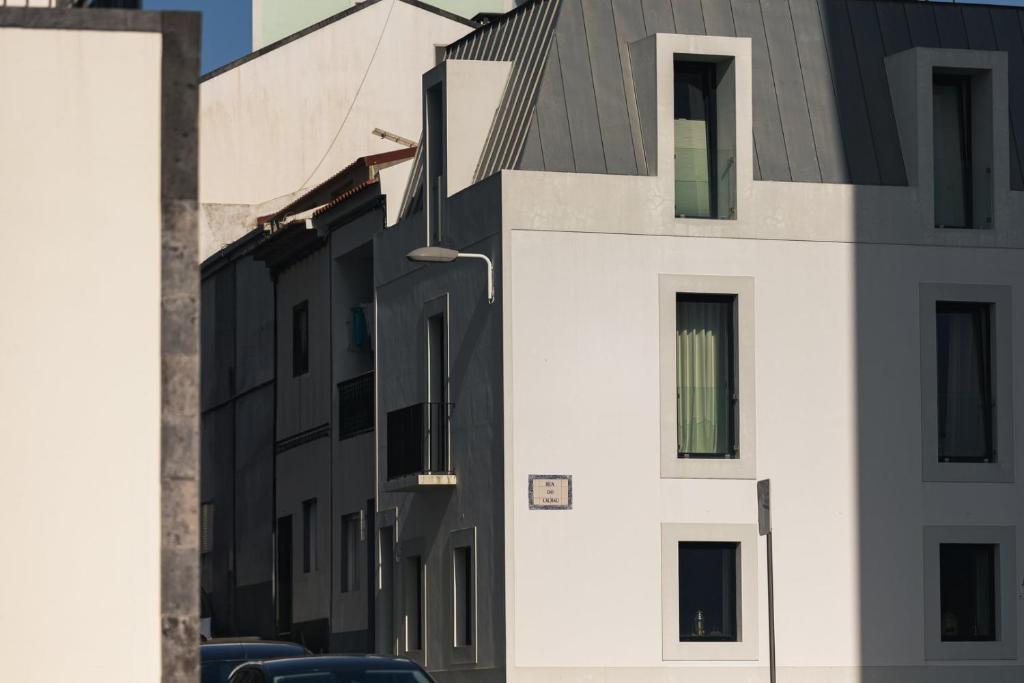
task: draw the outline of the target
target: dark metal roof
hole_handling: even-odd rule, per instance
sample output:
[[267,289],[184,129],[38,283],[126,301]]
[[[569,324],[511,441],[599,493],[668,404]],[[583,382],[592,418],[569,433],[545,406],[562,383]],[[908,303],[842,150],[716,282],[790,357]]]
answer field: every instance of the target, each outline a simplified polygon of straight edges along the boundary
[[[644,175],[653,172],[643,150],[643,134],[627,45],[655,33],[750,37],[752,46],[753,172],[755,180],[905,186],[907,179],[883,58],[916,46],[1006,51],[1009,57],[1010,187],[1024,191],[1024,7],[888,0],[536,0],[521,7],[520,12],[554,12],[553,23],[508,20],[487,25],[448,47],[448,59],[513,59],[517,62],[482,155],[477,180],[505,167],[529,170]],[[402,214],[418,210],[422,168],[415,168]]]

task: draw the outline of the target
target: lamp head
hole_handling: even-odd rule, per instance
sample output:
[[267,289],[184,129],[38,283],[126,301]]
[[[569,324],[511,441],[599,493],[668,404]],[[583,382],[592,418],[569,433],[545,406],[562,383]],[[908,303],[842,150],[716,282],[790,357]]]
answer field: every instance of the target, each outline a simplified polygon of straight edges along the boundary
[[456,250],[433,246],[428,246],[415,249],[407,254],[407,260],[414,262],[453,262],[460,253]]

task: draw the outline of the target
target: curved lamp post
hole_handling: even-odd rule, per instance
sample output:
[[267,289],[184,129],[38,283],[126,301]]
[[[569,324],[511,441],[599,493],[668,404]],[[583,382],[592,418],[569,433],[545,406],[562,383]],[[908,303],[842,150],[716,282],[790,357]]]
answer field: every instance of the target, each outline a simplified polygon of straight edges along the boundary
[[433,246],[428,246],[415,249],[407,254],[407,259],[412,262],[435,263],[448,263],[460,258],[465,258],[482,260],[486,263],[487,271],[487,293],[488,303],[494,303],[493,263],[490,258],[485,255],[476,253],[462,253],[456,250]]

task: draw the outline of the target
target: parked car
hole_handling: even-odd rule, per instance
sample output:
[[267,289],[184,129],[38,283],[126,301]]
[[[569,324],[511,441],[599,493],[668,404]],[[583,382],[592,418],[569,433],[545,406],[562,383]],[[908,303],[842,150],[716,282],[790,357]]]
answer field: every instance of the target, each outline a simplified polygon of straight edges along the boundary
[[272,660],[278,658],[308,655],[309,651],[301,645],[289,642],[266,641],[255,638],[249,639],[225,639],[210,639],[200,644],[200,663],[201,683],[226,683],[232,671],[240,665],[252,661]]
[[437,683],[417,664],[409,660],[391,657],[369,655],[365,656],[312,656],[271,661],[252,662],[239,667],[231,674],[229,683]]

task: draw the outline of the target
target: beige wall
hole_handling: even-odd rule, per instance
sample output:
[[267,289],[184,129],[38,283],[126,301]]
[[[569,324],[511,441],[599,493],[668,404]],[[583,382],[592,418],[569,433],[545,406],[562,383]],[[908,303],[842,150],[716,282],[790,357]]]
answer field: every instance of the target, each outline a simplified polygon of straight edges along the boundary
[[[449,44],[470,31],[469,26],[397,0],[386,0],[356,11],[350,15],[201,83],[200,145],[200,199],[204,204],[281,206],[291,196],[324,180],[361,156],[398,149],[396,143],[371,135],[376,127],[416,140],[421,131],[421,75],[436,62],[435,46]],[[201,240],[202,259],[255,226],[251,222],[218,228],[208,217]]]
[[[5,561],[0,566],[0,633],[5,653],[41,653],[49,680],[156,681],[160,675],[160,157],[161,34],[146,33],[0,28],[0,87],[10,102],[0,109],[0,200],[4,215],[0,261],[0,443],[0,511]],[[7,657],[8,676],[20,680],[41,680],[39,657]],[[117,666],[101,655],[117,644]],[[59,652],[46,656],[59,640]]]

